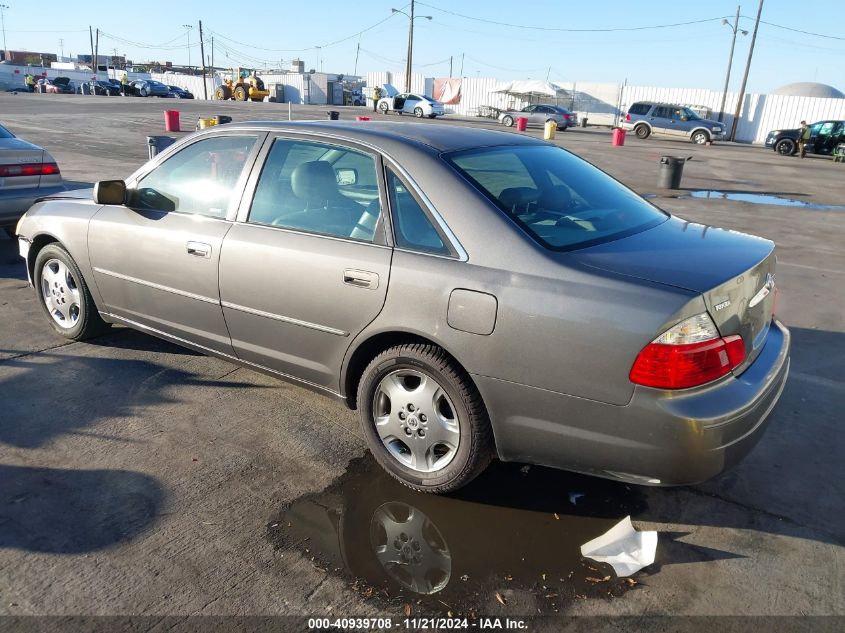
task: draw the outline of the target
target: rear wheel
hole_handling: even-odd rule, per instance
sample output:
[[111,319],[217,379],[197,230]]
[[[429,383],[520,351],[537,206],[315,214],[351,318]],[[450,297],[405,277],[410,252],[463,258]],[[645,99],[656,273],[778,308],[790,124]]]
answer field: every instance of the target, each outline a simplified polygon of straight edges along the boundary
[[788,156],[792,155],[796,152],[797,144],[791,139],[782,139],[775,144],[774,148],[777,153],[781,155]]
[[514,123],[514,119],[510,116],[505,116],[502,120],[503,125],[507,126],[508,127],[512,127]]
[[248,93],[246,88],[242,85],[238,85],[233,89],[233,94],[235,101],[239,101],[242,102],[246,101],[248,97]]
[[695,144],[705,144],[710,141],[710,136],[707,132],[702,130],[698,130],[693,133],[690,138],[691,142]]
[[434,345],[412,344],[389,348],[374,358],[364,371],[358,390],[357,401],[364,436],[375,458],[386,471],[405,485],[424,492],[444,493],[463,487],[486,467],[492,456],[493,440],[487,413],[479,393],[466,372],[442,349]]
[[381,114],[386,115],[388,111],[389,108],[387,103],[385,102],[380,102],[378,105],[378,110]]
[[87,285],[76,263],[66,250],[57,244],[50,244],[42,249],[36,257],[34,269],[34,284],[40,304],[54,330],[63,337],[74,340],[83,340],[100,334],[109,327],[100,316]]
[[218,100],[229,100],[231,97],[231,91],[228,86],[222,85],[216,89],[215,94],[215,98]]
[[638,139],[645,139],[649,137],[651,133],[650,128],[646,125],[642,124],[634,127],[634,132]]
[[423,118],[424,114],[423,111],[421,107],[416,107],[414,110],[414,116],[417,118]]

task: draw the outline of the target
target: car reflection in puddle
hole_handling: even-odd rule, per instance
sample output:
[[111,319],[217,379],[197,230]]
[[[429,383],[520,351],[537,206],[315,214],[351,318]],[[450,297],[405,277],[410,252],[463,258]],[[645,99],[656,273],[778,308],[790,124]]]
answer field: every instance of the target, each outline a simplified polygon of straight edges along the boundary
[[414,612],[462,615],[488,613],[507,604],[509,613],[537,614],[563,611],[572,600],[618,597],[638,583],[632,578],[617,578],[610,566],[580,557],[580,546],[606,531],[628,514],[634,515],[646,509],[641,492],[624,484],[542,468],[496,463],[467,487],[450,496],[425,495],[411,490],[388,477],[369,456],[353,461],[345,474],[324,491],[298,499],[268,523],[269,540],[279,549],[299,551],[321,569],[344,577],[360,595],[379,601],[383,607],[413,605]]

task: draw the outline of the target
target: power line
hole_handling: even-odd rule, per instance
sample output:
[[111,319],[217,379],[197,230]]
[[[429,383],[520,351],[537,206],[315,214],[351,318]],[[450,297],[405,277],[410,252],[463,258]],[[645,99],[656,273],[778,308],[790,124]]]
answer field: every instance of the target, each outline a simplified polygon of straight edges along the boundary
[[[798,29],[761,20],[760,23],[777,28],[789,31],[822,38],[845,41],[845,37],[824,34]],[[743,19],[754,20],[754,17],[742,16]]]
[[524,25],[502,22],[468,15],[448,10],[423,2],[419,2],[420,5],[451,15],[465,19],[496,25],[514,28],[542,31],[567,32],[611,32],[634,31],[669,28],[719,21],[725,17],[731,16],[723,16],[677,23],[632,27],[600,28],[564,28],[529,25]]

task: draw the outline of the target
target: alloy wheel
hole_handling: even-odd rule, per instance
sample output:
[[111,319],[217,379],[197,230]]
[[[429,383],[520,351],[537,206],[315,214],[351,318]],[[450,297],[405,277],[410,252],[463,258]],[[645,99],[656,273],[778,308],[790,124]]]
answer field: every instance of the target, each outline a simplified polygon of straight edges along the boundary
[[82,307],[81,294],[74,276],[65,264],[57,259],[50,259],[44,264],[41,274],[41,282],[42,298],[47,309],[54,322],[64,329],[69,329],[75,326],[82,314]]

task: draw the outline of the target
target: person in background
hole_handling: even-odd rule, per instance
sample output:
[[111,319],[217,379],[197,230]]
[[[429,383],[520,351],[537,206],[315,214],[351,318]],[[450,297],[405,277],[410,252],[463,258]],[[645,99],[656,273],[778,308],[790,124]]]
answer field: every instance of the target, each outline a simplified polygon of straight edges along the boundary
[[122,96],[126,96],[127,92],[128,82],[129,84],[128,75],[125,71],[121,78],[121,92]]
[[374,87],[372,92],[373,100],[373,112],[377,112],[377,104],[381,96],[381,89],[377,86]]
[[35,92],[35,78],[31,73],[27,73],[25,77],[25,84],[27,88],[30,92]]
[[798,143],[799,149],[799,154],[802,159],[806,157],[806,144],[809,140],[811,135],[810,129],[805,120],[802,120],[800,123]]

